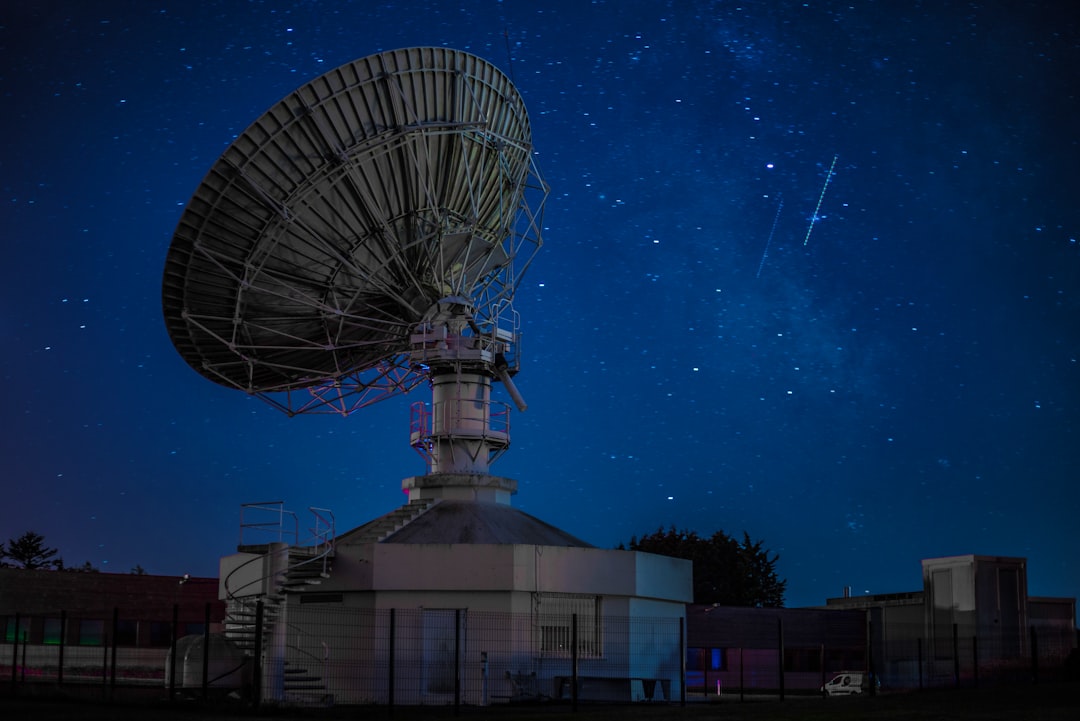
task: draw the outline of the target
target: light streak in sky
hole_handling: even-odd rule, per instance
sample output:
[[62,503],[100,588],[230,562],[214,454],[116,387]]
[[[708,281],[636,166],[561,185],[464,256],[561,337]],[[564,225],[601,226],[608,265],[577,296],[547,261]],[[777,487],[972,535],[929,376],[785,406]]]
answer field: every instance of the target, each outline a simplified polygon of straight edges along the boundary
[[806,246],[814,226],[819,219],[818,213],[830,181],[833,176],[833,171],[839,155],[834,155],[830,167],[816,205],[814,212],[811,216],[810,221],[804,241],[803,245]]
[[761,272],[768,254],[769,248],[775,232],[780,214],[783,204],[782,194],[778,196],[779,200],[778,205],[772,226],[756,275],[757,278],[760,278]]

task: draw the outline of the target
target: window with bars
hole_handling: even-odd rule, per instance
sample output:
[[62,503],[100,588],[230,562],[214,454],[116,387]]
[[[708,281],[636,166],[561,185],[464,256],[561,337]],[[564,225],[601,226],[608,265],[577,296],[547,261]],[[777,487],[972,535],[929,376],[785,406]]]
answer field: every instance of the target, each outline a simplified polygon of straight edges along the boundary
[[602,597],[582,594],[543,593],[538,598],[536,618],[538,648],[542,656],[572,656],[573,623],[576,617],[577,627],[577,652],[579,657],[601,657],[603,652],[602,637]]

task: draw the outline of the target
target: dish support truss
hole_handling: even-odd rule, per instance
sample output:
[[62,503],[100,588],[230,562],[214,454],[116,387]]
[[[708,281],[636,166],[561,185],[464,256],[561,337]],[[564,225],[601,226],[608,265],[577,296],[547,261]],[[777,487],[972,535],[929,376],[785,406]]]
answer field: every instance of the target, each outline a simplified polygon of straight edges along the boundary
[[510,410],[508,404],[491,400],[492,380],[500,380],[519,410],[524,411],[527,405],[511,378],[517,370],[516,344],[518,321],[516,314],[510,312],[490,322],[477,323],[467,299],[450,297],[439,302],[429,318],[419,325],[411,337],[411,360],[425,369],[431,380],[432,403],[416,402],[411,407],[410,444],[426,461],[428,474],[487,474],[490,466],[510,445]]

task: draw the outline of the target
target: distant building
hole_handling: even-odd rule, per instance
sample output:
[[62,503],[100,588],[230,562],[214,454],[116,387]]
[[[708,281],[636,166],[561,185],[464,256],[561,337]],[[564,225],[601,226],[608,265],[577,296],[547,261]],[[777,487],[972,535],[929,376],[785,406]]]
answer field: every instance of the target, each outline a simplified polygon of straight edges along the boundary
[[774,693],[781,689],[806,692],[818,690],[833,672],[865,668],[867,655],[866,614],[862,609],[842,610],[733,607],[702,605],[692,605],[687,607],[687,641],[686,680],[688,692],[720,694],[736,689],[762,693]]
[[211,631],[220,631],[226,605],[217,599],[218,579],[194,577],[12,569],[0,567],[0,626],[3,643],[24,642],[33,645],[58,645],[62,642],[74,646],[101,646],[112,642],[114,619],[118,644],[129,647],[167,647],[171,644],[174,606],[179,610],[179,636],[203,633],[207,608],[210,614]]
[[922,560],[923,591],[905,593],[840,597],[826,600],[826,609],[864,609],[868,615],[871,648],[879,651],[870,661],[883,681],[905,686],[973,680],[980,669],[992,672],[1011,667],[1025,668],[1033,650],[1049,661],[1062,661],[1077,644],[1075,599],[1031,597],[1027,594],[1026,558],[967,555]]
[[967,555],[923,560],[923,591],[829,598],[824,607],[809,609],[772,609],[689,606],[687,612],[687,691],[715,693],[733,689],[761,690],[818,690],[826,679],[844,670],[872,671],[883,688],[905,688],[976,683],[982,678],[1029,677],[1034,661],[1045,669],[1061,668],[1066,657],[1077,645],[1075,599],[1031,597],[1027,594],[1026,558]]

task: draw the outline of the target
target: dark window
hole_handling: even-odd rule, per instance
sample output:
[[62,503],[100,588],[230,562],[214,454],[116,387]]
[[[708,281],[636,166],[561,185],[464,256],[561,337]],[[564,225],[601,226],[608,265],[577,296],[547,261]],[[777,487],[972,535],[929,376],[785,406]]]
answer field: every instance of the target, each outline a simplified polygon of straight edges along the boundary
[[821,652],[820,648],[786,648],[784,651],[784,671],[799,672],[819,672],[821,669]]
[[173,636],[171,623],[167,622],[158,621],[149,623],[149,636],[146,642],[153,647],[167,647],[171,646]]
[[46,645],[58,645],[62,642],[63,632],[62,623],[60,618],[45,618],[43,624],[43,637],[42,642]]
[[104,641],[104,634],[105,624],[104,620],[87,619],[79,620],[79,632],[78,643],[81,645],[102,645]]
[[689,647],[686,650],[686,685],[689,690],[700,690],[704,687],[705,681],[705,672],[704,667],[705,649]]
[[726,649],[722,648],[687,648],[686,667],[688,671],[701,671],[705,670],[714,671],[719,671],[726,670]]
[[329,603],[341,603],[343,600],[343,593],[308,593],[306,594],[300,594],[300,604]]
[[826,647],[826,651],[825,662],[827,671],[832,672],[853,668],[859,668],[865,665],[865,656],[864,649],[860,648],[843,648],[845,647],[831,648]]
[[19,618],[19,631],[17,635],[15,626],[16,620],[15,616],[7,616],[4,625],[5,630],[3,639],[5,643],[13,643],[17,640],[21,642],[30,638],[30,619],[26,617]]
[[117,622],[116,631],[116,636],[115,643],[119,646],[136,646],[138,638],[138,622],[130,620],[121,620]]

